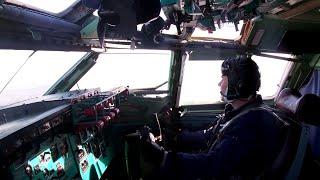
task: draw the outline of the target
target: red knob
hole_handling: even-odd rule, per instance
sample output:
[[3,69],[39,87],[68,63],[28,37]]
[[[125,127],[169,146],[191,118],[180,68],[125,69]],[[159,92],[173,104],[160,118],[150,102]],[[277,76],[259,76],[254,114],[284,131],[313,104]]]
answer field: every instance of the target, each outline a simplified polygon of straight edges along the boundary
[[97,122],[96,126],[98,129],[102,129],[104,126],[104,122],[101,120]]
[[103,117],[104,124],[105,123],[106,123],[110,121],[111,119],[111,117],[107,115]]
[[113,108],[112,110],[111,108],[111,112],[115,113],[116,116],[118,116],[120,112],[121,111],[117,108]]
[[111,117],[111,120],[115,118],[116,116],[117,115],[113,112],[109,112],[108,115],[109,116]]

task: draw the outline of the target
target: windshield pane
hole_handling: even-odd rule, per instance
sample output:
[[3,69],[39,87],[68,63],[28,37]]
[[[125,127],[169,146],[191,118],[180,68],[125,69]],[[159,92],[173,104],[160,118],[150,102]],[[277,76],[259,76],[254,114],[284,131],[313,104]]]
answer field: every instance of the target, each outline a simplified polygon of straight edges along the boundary
[[16,3],[17,4],[21,4],[31,8],[39,9],[40,10],[44,10],[53,13],[59,13],[65,10],[78,0],[9,0],[8,2]]
[[[185,65],[184,73],[181,92],[179,105],[213,104],[221,102],[220,88],[218,85],[221,79],[221,66],[222,62],[221,60],[217,61],[200,61],[187,61]],[[262,57],[258,56],[252,56],[252,59],[256,62],[259,67],[259,70],[261,74],[261,85],[260,89],[258,93],[262,95],[263,99],[269,99],[273,98],[279,87],[280,82],[283,74],[288,62],[286,61],[269,58]]]
[[284,72],[288,64],[288,62],[283,60],[279,60],[271,58],[264,57],[258,56],[252,56],[252,59],[256,62],[259,67],[259,70],[261,74],[261,86],[259,92],[263,97],[265,99],[269,99],[274,98],[275,94],[276,94],[278,89]]
[[221,77],[221,73],[220,68],[222,61],[186,61],[184,69],[183,79],[182,83],[180,99],[179,105],[207,104],[219,102],[220,100],[220,89],[218,83]]
[[80,52],[68,52],[46,51],[41,51],[35,52],[35,54],[28,59],[28,56],[33,52],[31,51],[5,50],[0,50],[0,55],[1,59],[0,64],[1,69],[0,74],[0,107],[8,105],[17,102],[41,96],[74,64],[86,53]]
[[199,38],[205,40],[206,40],[209,38],[225,39],[234,40],[240,38],[240,31],[243,25],[243,21],[240,21],[238,25],[238,31],[236,31],[235,25],[232,23],[222,23],[220,29],[217,27],[215,31],[210,32],[203,30],[199,28],[196,28],[192,35],[192,38],[195,39]]
[[[72,89],[96,88],[100,87],[102,91],[106,91],[116,87],[123,86],[129,86],[130,89],[145,88],[149,88],[157,86],[167,81],[169,77],[169,70],[171,58],[171,54],[170,51],[141,50],[129,50],[108,50],[108,53],[100,54],[96,65],[91,68],[89,72],[85,74],[85,75]],[[165,90],[169,89],[167,84],[163,86],[162,85],[161,90]]]

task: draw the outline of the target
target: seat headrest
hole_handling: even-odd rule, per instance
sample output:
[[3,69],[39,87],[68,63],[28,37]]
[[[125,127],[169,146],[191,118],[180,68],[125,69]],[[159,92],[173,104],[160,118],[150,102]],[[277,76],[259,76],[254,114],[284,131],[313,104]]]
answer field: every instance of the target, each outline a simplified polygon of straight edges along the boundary
[[294,116],[297,121],[298,121],[317,126],[320,125],[320,97],[316,95],[312,94],[307,94],[301,97],[302,96],[298,93],[288,88],[286,88],[281,91],[278,96],[275,100],[276,107],[285,112],[290,113]]
[[299,99],[296,110],[295,115],[298,121],[301,121],[312,125],[319,126],[320,124],[320,97],[314,94],[307,94],[299,98]]
[[291,114],[295,114],[296,108],[297,108],[297,104],[298,100],[301,95],[300,94],[295,92],[291,89],[287,88],[284,88],[279,94],[275,100],[275,104],[277,108],[283,111]]

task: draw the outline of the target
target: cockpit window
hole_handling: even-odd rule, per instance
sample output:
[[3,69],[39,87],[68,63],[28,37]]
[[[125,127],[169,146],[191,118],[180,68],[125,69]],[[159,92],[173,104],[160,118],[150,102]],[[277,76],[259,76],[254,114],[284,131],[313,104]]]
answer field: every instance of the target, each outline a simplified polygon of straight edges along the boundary
[[30,8],[35,9],[47,11],[51,13],[57,14],[62,12],[71,6],[71,5],[80,0],[7,0],[7,2],[9,2],[20,5],[26,6]]
[[196,39],[207,40],[211,38],[220,39],[224,39],[235,40],[240,38],[240,31],[243,25],[243,21],[240,21],[238,25],[237,23],[237,30],[236,27],[233,23],[222,23],[220,28],[218,27],[217,26],[215,31],[210,31],[198,28],[197,27],[193,33],[191,38]]
[[80,89],[91,88],[95,88],[99,87],[103,91],[109,90],[115,87],[124,86],[129,86],[130,89],[153,88],[162,84],[164,85],[160,87],[156,90],[168,90],[168,83],[167,83],[169,76],[169,71],[171,59],[171,51],[149,50],[131,50],[126,49],[122,50],[108,50],[107,53],[100,54],[96,64],[91,68],[89,72],[84,75],[80,80],[71,90]]
[[[179,105],[186,105],[209,104],[217,103],[221,102],[220,89],[218,85],[221,79],[221,68],[222,60],[216,60],[212,61],[208,60],[190,60],[186,61],[183,78]],[[256,62],[259,67],[259,70],[261,74],[261,85],[260,89],[258,93],[262,95],[263,99],[269,99],[273,98],[277,91],[285,69],[286,69],[288,62],[286,61],[275,59],[258,56],[253,56],[252,59]]]
[[0,55],[1,59],[0,64],[0,107],[9,105],[14,103],[41,96],[74,64],[86,53],[80,52],[44,51],[36,51],[33,55],[33,51],[9,50],[0,50]]

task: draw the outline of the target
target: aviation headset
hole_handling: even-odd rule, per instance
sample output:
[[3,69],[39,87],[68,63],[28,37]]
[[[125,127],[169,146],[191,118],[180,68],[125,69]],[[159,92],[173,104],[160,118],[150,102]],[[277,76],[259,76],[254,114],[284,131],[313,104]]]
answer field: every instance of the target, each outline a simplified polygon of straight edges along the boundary
[[232,100],[242,98],[248,98],[252,95],[256,95],[256,92],[259,90],[261,82],[260,81],[260,76],[259,69],[256,63],[252,60],[250,56],[239,56],[239,57],[232,59],[228,59],[223,62],[221,67],[222,75],[227,76],[228,78],[228,85],[227,92],[226,94],[220,93],[228,100]]

